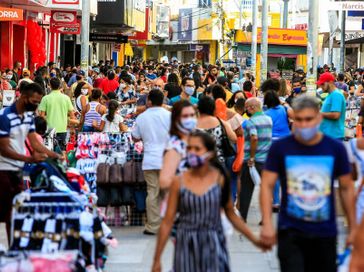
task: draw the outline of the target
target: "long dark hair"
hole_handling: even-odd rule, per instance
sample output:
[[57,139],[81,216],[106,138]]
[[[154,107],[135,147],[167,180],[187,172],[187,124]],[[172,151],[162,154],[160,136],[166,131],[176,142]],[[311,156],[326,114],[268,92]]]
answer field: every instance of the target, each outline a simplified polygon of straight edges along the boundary
[[226,105],[227,105],[228,108],[233,108],[235,104],[235,99],[237,94],[242,93],[244,96],[245,98],[245,93],[242,91],[236,91],[228,101]]
[[193,107],[193,105],[187,100],[182,100],[180,101],[179,101],[174,104],[173,105],[171,117],[171,125],[170,134],[171,136],[174,135],[178,137],[180,137],[181,132],[180,131],[178,128],[178,123],[180,120],[183,109],[187,107]]
[[81,82],[79,83],[78,83],[75,89],[74,93],[74,97],[77,98],[78,98],[79,95],[80,97],[82,88],[86,83],[85,82]]
[[110,122],[112,122],[114,120],[115,114],[119,106],[119,103],[115,100],[110,100],[109,102],[108,109],[108,113],[106,117],[106,119]]
[[224,165],[218,160],[217,155],[217,151],[216,142],[214,138],[209,134],[205,132],[200,130],[196,130],[190,134],[190,138],[195,137],[200,138],[203,144],[206,148],[207,150],[213,154],[213,156],[210,160],[210,164],[216,168],[217,168],[224,178],[224,183],[222,188],[221,205],[223,207],[227,204],[230,198],[230,176]]
[[268,109],[276,107],[280,105],[280,100],[277,93],[273,90],[269,90],[265,92],[264,97],[264,105],[266,105]]
[[175,85],[179,85],[179,81],[178,76],[174,73],[170,73],[172,74],[169,74],[167,82]]

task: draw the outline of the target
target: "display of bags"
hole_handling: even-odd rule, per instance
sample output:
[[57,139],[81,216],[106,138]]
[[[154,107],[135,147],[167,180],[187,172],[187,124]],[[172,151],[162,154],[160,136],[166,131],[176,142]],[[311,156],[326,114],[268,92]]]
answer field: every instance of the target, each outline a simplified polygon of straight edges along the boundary
[[125,183],[132,183],[136,181],[135,164],[135,162],[134,161],[130,161],[124,164],[123,176],[123,179]]

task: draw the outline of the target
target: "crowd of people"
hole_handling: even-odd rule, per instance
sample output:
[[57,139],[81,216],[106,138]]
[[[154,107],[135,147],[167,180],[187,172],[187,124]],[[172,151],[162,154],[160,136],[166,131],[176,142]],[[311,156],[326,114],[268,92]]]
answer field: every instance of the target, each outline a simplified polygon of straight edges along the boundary
[[[0,219],[10,225],[11,199],[22,190],[21,172],[24,164],[42,161],[47,157],[58,158],[63,156],[45,148],[37,137],[34,116],[46,122],[48,127],[55,129],[60,151],[65,151],[69,134],[80,132],[101,132],[122,133],[130,130],[124,121],[121,109],[132,109],[137,116],[131,135],[135,141],[143,141],[144,153],[142,169],[147,186],[146,212],[147,218],[144,234],[158,236],[152,271],[161,271],[161,254],[171,233],[175,240],[174,271],[229,271],[229,261],[223,221],[230,221],[234,228],[243,234],[256,246],[264,251],[270,250],[277,242],[281,271],[336,271],[337,245],[337,233],[335,201],[336,182],[348,225],[347,246],[354,245],[352,257],[352,271],[362,271],[364,255],[363,247],[364,231],[362,182],[356,194],[353,163],[357,160],[360,173],[364,173],[363,163],[364,157],[360,150],[364,145],[362,139],[347,143],[346,110],[353,99],[361,106],[360,98],[364,95],[364,71],[360,69],[336,74],[327,65],[318,70],[317,92],[313,96],[307,94],[305,72],[298,69],[290,79],[269,78],[258,87],[251,72],[245,72],[241,78],[238,67],[227,68],[220,65],[181,64],[176,60],[170,63],[144,62],[136,61],[122,67],[116,66],[112,60],[100,62],[86,71],[66,65],[61,69],[51,62],[33,73],[16,62],[13,69],[1,73],[0,90],[16,90],[16,103],[0,111],[0,185]],[[249,211],[254,190],[260,185],[261,232],[258,237],[248,228]],[[34,151],[27,156],[23,154],[27,137]],[[272,212],[279,213],[277,229],[272,221]],[[357,116],[364,116],[364,105]],[[359,126],[364,119],[359,117]]]

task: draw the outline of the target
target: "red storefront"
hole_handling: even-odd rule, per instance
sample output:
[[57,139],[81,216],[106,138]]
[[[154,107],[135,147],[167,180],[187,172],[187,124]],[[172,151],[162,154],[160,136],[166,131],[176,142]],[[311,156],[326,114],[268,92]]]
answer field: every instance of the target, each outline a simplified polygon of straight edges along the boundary
[[7,6],[0,6],[0,69],[13,68],[14,62],[18,61],[22,63],[22,67],[26,67],[33,70],[42,65],[44,65],[49,61],[56,61],[59,50],[58,46],[59,42],[59,35],[51,33],[48,31],[49,19],[49,11],[41,1],[21,0],[13,1],[11,7]]

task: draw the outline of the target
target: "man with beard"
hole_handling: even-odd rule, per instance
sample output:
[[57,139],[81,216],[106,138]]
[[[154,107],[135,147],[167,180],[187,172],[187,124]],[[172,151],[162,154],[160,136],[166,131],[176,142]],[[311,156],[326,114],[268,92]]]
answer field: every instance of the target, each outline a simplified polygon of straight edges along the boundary
[[[58,154],[49,150],[38,141],[35,131],[34,118],[34,114],[41,100],[45,93],[43,88],[37,83],[26,84],[21,89],[21,96],[14,104],[9,107],[5,108],[0,111],[0,222],[5,222],[9,240],[10,234],[11,210],[14,196],[22,191],[23,187],[23,181],[22,170],[25,163],[36,163],[44,160],[48,157],[55,158],[59,158]],[[34,152],[31,157],[25,156],[25,141],[27,137]]]
[[321,124],[320,129],[325,135],[341,140],[345,139],[344,138],[344,127],[346,108],[346,102],[343,94],[337,88],[335,85],[335,77],[331,73],[327,72],[322,74],[319,79],[316,85],[322,86],[323,92],[328,93],[322,107],[321,112],[323,119]]

